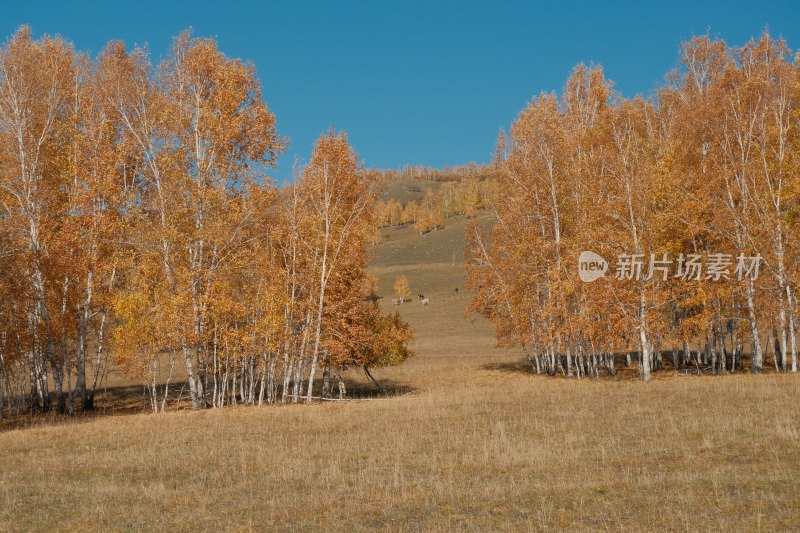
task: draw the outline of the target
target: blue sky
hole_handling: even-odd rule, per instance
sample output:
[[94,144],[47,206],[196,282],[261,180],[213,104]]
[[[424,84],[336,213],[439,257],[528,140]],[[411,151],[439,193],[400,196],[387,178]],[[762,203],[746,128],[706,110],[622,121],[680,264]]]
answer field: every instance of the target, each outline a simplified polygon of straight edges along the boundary
[[291,139],[291,149],[280,159],[279,179],[290,177],[293,160],[307,161],[316,136],[331,127],[348,132],[352,144],[369,167],[395,168],[407,163],[439,166],[489,161],[498,130],[507,127],[530,98],[542,91],[560,90],[573,65],[581,61],[599,63],[623,94],[649,93],[675,64],[680,41],[707,32],[739,45],[768,27],[774,35],[782,35],[793,49],[800,46],[800,8],[796,2],[665,2],[644,6],[639,3],[589,2],[357,2],[239,2],[231,1],[153,2],[142,0],[134,2],[15,2],[2,5],[0,31],[6,39],[24,22],[31,25],[35,34],[60,34],[74,42],[77,48],[95,54],[111,39],[122,39],[130,46],[148,44],[155,62],[164,55],[172,37],[189,26],[200,36],[216,36],[224,53],[254,61],[268,103],[277,116],[278,133]]

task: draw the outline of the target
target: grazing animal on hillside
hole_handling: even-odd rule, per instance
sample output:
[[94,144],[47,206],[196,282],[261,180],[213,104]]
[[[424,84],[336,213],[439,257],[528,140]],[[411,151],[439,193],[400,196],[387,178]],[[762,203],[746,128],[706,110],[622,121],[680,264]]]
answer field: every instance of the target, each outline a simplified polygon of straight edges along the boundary
[[420,301],[424,299],[425,299],[425,298],[424,294],[420,293],[418,295],[418,300],[420,300]]
[[400,305],[402,303],[402,299],[393,299],[393,304],[396,305]]
[[460,289],[456,288],[454,290],[455,294],[458,294],[459,290]]
[[425,306],[429,305],[429,300],[428,298],[424,298],[423,300],[422,298],[422,305]]

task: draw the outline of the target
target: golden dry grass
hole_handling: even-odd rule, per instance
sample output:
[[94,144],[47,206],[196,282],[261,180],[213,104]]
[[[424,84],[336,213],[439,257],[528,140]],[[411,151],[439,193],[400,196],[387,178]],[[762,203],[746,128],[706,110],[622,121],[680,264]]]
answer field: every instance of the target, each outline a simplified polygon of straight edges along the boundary
[[[396,230],[373,263],[386,295],[396,273],[407,273],[414,293],[423,292],[432,299],[429,307],[412,301],[398,307],[417,330],[416,357],[402,367],[379,370],[376,375],[404,394],[387,399],[303,406],[232,408],[202,412],[184,411],[81,419],[0,432],[0,530],[312,530],[466,530],[470,531],[559,529],[602,530],[787,530],[800,528],[800,423],[796,414],[800,389],[796,375],[708,377],[668,376],[648,384],[629,379],[572,381],[532,376],[517,353],[494,349],[490,325],[462,317],[468,295],[452,291],[463,284],[463,272],[442,258],[458,246],[458,220],[449,228],[417,239],[406,229]],[[410,243],[417,243],[430,259],[420,262]]]
[[[0,530],[55,529],[310,529],[466,530],[564,528],[599,529],[775,530],[796,527],[800,521],[798,505],[799,426],[791,411],[799,391],[795,380],[789,377],[684,378],[644,384],[633,382],[562,382],[524,377],[501,371],[477,372],[470,368],[453,372],[439,388],[392,400],[275,408],[249,408],[103,418],[84,424],[67,424],[12,431],[0,435]],[[470,383],[474,371],[479,374],[478,385]]]

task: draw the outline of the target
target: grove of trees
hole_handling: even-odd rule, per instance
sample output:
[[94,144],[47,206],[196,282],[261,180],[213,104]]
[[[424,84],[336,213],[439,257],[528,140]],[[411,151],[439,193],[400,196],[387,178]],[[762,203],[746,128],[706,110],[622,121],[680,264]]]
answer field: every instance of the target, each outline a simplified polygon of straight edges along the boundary
[[[445,219],[457,215],[473,217],[478,210],[486,206],[493,193],[492,185],[494,181],[489,177],[478,178],[468,174],[460,179],[458,174],[453,174],[435,191],[429,187],[420,200],[412,199],[404,204],[394,197],[385,202],[377,200],[375,208],[378,223],[381,227],[405,224],[413,224],[415,230],[421,234],[436,230],[444,226]],[[398,179],[392,174],[387,174],[383,171],[382,176],[384,180]]]
[[[501,133],[493,166],[497,190],[490,207],[496,221],[489,233],[473,223],[468,232],[467,265],[471,288],[477,293],[470,309],[486,316],[495,324],[498,343],[522,347],[536,372],[577,376],[615,373],[614,354],[638,361],[639,374],[646,381],[660,367],[714,372],[762,371],[770,355],[777,371],[797,371],[798,216],[800,212],[800,67],[785,43],[766,34],[738,48],[708,37],[696,37],[682,44],[679,68],[668,74],[653,98],[625,98],[615,92],[600,67],[575,67],[560,96],[545,93],[533,99],[515,121],[508,136]],[[591,284],[578,280],[578,259],[585,250],[610,260],[635,257],[642,276],[612,271]],[[743,258],[749,258],[748,269],[760,258],[760,275],[739,276]],[[687,275],[687,268],[698,265],[724,267]]]
[[349,367],[370,368],[404,361],[411,329],[396,315],[382,316],[374,296],[376,282],[367,272],[367,240],[375,227],[376,173],[365,171],[343,133],[329,132],[319,137],[310,160],[291,184],[280,189],[266,176],[285,147],[251,64],[224,56],[212,39],[200,39],[187,32],[175,38],[166,59],[154,67],[144,49],[127,50],[122,42],[110,42],[94,60],[60,37],[33,38],[29,27],[22,27],[0,50],[0,378],[0,414],[55,410],[59,412],[92,409],[101,373],[112,364],[145,383],[152,411],[160,411],[177,398],[175,365],[181,365],[192,407],[218,407],[233,403],[295,402],[346,393],[341,372]]

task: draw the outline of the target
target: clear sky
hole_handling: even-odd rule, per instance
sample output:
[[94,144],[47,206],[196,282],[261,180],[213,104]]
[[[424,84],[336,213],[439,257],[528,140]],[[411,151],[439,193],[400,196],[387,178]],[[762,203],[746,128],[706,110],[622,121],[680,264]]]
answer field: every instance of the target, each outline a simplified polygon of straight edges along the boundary
[[293,160],[307,161],[316,136],[331,127],[347,131],[354,147],[368,166],[394,169],[407,163],[439,166],[489,161],[498,130],[507,127],[530,98],[542,91],[560,90],[573,65],[581,61],[599,63],[623,94],[650,93],[676,61],[680,41],[706,32],[740,45],[767,26],[774,35],[783,35],[792,49],[800,48],[800,2],[662,2],[645,5],[641,3],[416,1],[240,2],[231,1],[139,2],[35,1],[1,2],[0,29],[5,39],[21,24],[30,23],[35,34],[60,34],[74,42],[77,48],[95,54],[111,39],[123,39],[129,46],[148,43],[154,62],[164,55],[172,37],[189,26],[200,36],[216,36],[224,53],[254,61],[268,104],[276,115],[279,134],[290,138],[291,148],[281,159],[278,178],[290,177]]

